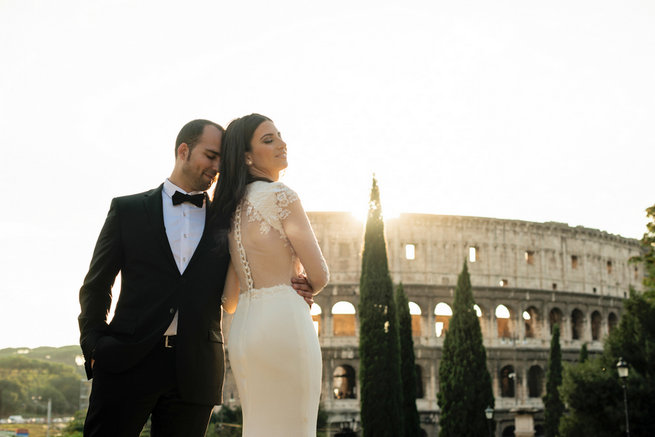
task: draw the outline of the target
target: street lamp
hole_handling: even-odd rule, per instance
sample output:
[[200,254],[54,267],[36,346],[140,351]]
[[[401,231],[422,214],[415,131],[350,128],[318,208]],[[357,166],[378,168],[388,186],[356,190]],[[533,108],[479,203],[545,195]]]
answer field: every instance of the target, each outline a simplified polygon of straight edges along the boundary
[[[50,398],[48,398],[47,405],[47,417],[46,421],[47,425],[46,430],[46,437],[49,437],[50,435],[51,419],[51,415],[52,403]],[[32,396],[33,403],[34,402],[38,404],[42,401],[42,397],[40,396]]]
[[494,409],[490,406],[488,406],[484,411],[486,417],[488,421],[488,425],[489,437],[494,437],[492,435],[491,424],[494,412]]
[[629,371],[628,365],[621,356],[616,365],[619,376],[622,382],[623,391],[624,397],[624,403],[626,426],[626,436],[630,437],[629,426],[628,406],[627,401],[627,392],[626,383]]

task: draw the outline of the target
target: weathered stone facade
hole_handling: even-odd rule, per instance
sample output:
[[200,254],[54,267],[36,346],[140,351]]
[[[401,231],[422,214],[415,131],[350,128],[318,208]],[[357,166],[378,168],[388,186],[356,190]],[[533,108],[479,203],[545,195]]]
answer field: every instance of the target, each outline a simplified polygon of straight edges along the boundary
[[[563,360],[576,361],[583,343],[587,343],[591,354],[602,351],[602,339],[617,323],[630,286],[641,290],[642,270],[626,261],[641,251],[638,241],[591,229],[550,222],[541,223],[473,217],[405,214],[385,222],[390,270],[394,283],[402,282],[411,303],[417,368],[420,378],[418,406],[423,428],[428,436],[436,436],[439,411],[436,400],[438,388],[438,368],[455,285],[464,261],[468,261],[474,295],[478,308],[495,398],[496,436],[508,435],[515,426],[517,433],[528,435],[531,420],[539,436],[543,421],[543,397],[552,323],[560,322]],[[358,376],[358,293],[364,225],[348,213],[312,212],[309,216],[331,272],[331,283],[316,297],[315,318],[323,354],[322,404],[335,426],[357,423],[359,409]],[[226,403],[238,403],[238,394],[229,370],[223,395]],[[226,317],[225,332],[230,328]]]

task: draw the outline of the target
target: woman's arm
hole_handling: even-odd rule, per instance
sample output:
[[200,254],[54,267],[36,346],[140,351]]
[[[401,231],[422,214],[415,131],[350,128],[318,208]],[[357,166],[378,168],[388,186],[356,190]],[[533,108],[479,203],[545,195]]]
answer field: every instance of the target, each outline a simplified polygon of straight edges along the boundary
[[326,262],[323,256],[315,236],[308,218],[300,202],[294,192],[294,196],[286,196],[292,200],[284,207],[289,212],[285,219],[281,221],[290,243],[304,268],[309,283],[316,295],[326,285],[329,279],[329,273]]

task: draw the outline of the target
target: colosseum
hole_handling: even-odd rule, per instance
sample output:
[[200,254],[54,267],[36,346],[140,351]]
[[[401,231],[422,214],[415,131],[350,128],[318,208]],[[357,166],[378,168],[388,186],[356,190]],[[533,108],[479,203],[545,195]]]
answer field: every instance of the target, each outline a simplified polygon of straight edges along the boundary
[[[562,355],[565,361],[577,361],[582,345],[586,343],[590,354],[601,352],[603,337],[616,326],[621,316],[622,302],[631,287],[641,290],[642,268],[628,263],[629,258],[640,253],[639,241],[592,229],[553,222],[542,223],[474,217],[416,214],[403,214],[397,218],[385,220],[389,266],[394,283],[402,282],[409,298],[418,378],[417,403],[424,436],[438,436],[439,410],[436,397],[439,389],[438,372],[444,336],[451,316],[454,289],[464,261],[468,262],[475,301],[484,339],[495,399],[495,436],[543,436],[543,397],[552,325],[560,323]],[[331,271],[331,283],[316,297],[312,312],[323,355],[322,408],[328,413],[331,436],[340,431],[359,429],[358,350],[358,299],[364,225],[349,213],[333,212],[310,212],[309,217]],[[228,369],[224,393],[225,405],[237,405],[239,401],[232,374]],[[229,330],[230,317],[225,318],[225,333]]]

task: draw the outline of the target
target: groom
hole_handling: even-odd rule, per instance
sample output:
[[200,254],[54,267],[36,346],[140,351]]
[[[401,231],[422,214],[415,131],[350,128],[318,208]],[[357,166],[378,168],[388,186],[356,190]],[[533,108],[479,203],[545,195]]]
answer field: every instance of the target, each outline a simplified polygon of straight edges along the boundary
[[[224,370],[224,355],[220,305],[229,256],[226,250],[218,251],[213,243],[211,230],[205,222],[208,200],[205,192],[217,178],[224,128],[208,120],[195,120],[186,124],[179,133],[175,145],[175,163],[172,175],[157,188],[143,193],[113,199],[95,248],[88,273],[80,290],[81,312],[78,319],[87,376],[93,380],[84,432],[84,436],[137,437],[150,415],[152,436],[204,436],[213,406],[221,402]],[[112,321],[106,322],[112,299],[111,288],[119,272],[121,276],[121,291]],[[311,304],[312,291],[306,281],[294,279],[294,288]]]

